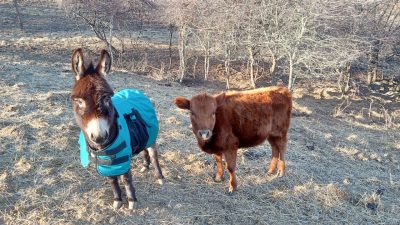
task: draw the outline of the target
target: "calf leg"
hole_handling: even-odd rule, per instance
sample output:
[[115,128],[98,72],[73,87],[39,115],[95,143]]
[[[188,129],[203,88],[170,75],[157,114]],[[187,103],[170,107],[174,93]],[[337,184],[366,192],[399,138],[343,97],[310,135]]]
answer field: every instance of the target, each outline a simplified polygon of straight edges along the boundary
[[142,173],[149,169],[150,161],[149,151],[146,149],[144,149],[143,152],[143,166],[141,170],[139,171]]
[[111,185],[113,193],[114,198],[113,199],[113,206],[115,209],[119,209],[121,207],[122,203],[121,195],[121,191],[120,187],[118,183],[118,178],[117,176],[113,176],[111,177],[107,177],[108,180]]
[[128,201],[128,207],[129,209],[133,209],[135,204],[136,201],[137,203],[137,199],[135,193],[135,189],[133,185],[132,176],[130,170],[128,172],[122,175],[122,180],[125,187],[127,197]]
[[285,174],[286,169],[285,162],[285,157],[287,142],[287,137],[283,137],[285,138],[280,139],[278,143],[279,153],[278,171],[279,170],[278,176],[281,177]]
[[150,157],[152,163],[155,168],[155,176],[158,181],[158,183],[162,186],[164,177],[161,170],[158,159],[158,155],[156,143],[147,149],[149,153]]
[[285,137],[272,137],[268,138],[268,140],[272,148],[272,158],[270,166],[268,172],[269,176],[275,172],[276,168],[278,168],[278,176],[281,177],[284,175],[285,171],[285,158],[284,158],[286,150],[287,139],[286,135]]
[[220,153],[216,153],[218,154],[214,154],[215,162],[216,160],[217,169],[215,179],[216,182],[221,182],[223,178],[224,170],[223,172],[222,158],[222,154]]
[[235,172],[236,168],[237,150],[238,149],[233,149],[235,150],[229,150],[224,152],[225,159],[226,161],[226,165],[230,175],[229,188],[229,193],[233,194],[232,193],[237,189],[237,182]]
[[278,164],[279,158],[279,150],[276,144],[276,139],[272,138],[268,138],[268,140],[271,146],[272,150],[272,157],[268,172],[266,173],[269,175],[271,175],[275,173]]

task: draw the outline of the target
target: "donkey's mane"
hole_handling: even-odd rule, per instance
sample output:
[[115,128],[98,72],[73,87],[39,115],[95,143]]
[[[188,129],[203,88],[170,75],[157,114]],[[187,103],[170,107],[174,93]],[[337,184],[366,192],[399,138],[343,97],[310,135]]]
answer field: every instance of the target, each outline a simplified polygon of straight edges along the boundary
[[84,73],[84,75],[95,74],[97,73],[96,69],[91,61],[90,63],[87,67],[87,68]]

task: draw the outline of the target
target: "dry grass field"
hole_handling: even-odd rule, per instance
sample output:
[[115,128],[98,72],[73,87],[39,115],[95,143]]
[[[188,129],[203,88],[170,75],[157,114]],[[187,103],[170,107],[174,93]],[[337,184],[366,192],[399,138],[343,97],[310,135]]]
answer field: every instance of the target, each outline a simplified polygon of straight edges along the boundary
[[114,67],[108,79],[115,89],[136,88],[144,91],[155,102],[160,122],[159,147],[161,164],[166,180],[163,186],[158,185],[151,171],[140,174],[141,160],[137,157],[132,164],[134,181],[139,202],[138,208],[131,211],[125,205],[119,210],[113,210],[111,189],[105,179],[92,170],[82,169],[79,160],[78,137],[79,129],[74,120],[69,96],[73,81],[70,65],[70,56],[75,48],[80,47],[97,51],[105,46],[91,34],[81,31],[53,5],[22,6],[26,27],[23,33],[16,28],[14,11],[11,4],[1,2],[0,8],[0,224],[394,224],[400,224],[400,161],[399,102],[388,103],[390,111],[385,117],[378,109],[370,111],[368,102],[356,101],[344,110],[338,110],[338,105],[343,101],[335,97],[334,90],[329,97],[321,98],[316,89],[298,88],[295,92],[295,110],[290,129],[287,156],[287,175],[282,178],[267,177],[266,173],[271,153],[270,146],[266,143],[258,147],[239,150],[237,175],[239,183],[238,191],[232,196],[227,195],[228,182],[214,183],[213,178],[215,166],[212,156],[201,152],[191,131],[188,113],[173,106],[173,98],[180,95],[189,97],[201,91],[216,93],[222,90],[214,87],[200,86],[190,87],[163,80],[156,80]]

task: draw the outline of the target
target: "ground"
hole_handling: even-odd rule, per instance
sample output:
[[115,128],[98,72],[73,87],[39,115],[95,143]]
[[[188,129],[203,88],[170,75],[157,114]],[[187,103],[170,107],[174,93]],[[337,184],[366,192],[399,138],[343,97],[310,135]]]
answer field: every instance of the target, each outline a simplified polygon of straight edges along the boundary
[[92,170],[83,169],[79,162],[78,139],[79,129],[74,120],[69,94],[74,81],[70,69],[70,58],[73,50],[80,46],[96,52],[104,46],[90,32],[78,27],[64,15],[63,11],[51,5],[22,5],[21,10],[25,20],[25,32],[18,31],[12,4],[0,3],[0,114],[0,224],[229,224],[400,224],[400,139],[398,117],[399,102],[377,103],[369,110],[369,101],[353,100],[349,107],[334,88],[323,90],[301,86],[294,92],[295,108],[290,128],[287,155],[287,175],[282,178],[268,177],[266,173],[271,151],[267,143],[257,147],[239,150],[237,175],[239,184],[237,192],[232,196],[226,194],[228,187],[227,179],[221,183],[215,183],[213,179],[215,164],[211,155],[201,152],[191,131],[188,112],[175,108],[172,100],[177,96],[189,97],[201,91],[216,93],[223,90],[214,86],[194,86],[190,87],[166,80],[158,80],[115,67],[107,79],[117,91],[128,87],[142,90],[155,102],[160,124],[159,145],[160,161],[166,180],[163,186],[158,185],[152,174],[153,167],[148,173],[139,173],[141,162],[138,157],[132,164],[133,177],[139,203],[135,210],[128,210],[126,204],[119,210],[113,210],[111,189],[105,179]]

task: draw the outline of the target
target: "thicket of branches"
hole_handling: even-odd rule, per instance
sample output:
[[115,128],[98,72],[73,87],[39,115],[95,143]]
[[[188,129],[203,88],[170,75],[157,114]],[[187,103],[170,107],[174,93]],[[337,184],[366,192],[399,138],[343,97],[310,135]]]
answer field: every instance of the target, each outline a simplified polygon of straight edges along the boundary
[[156,6],[152,1],[144,0],[58,0],[59,6],[63,8],[71,17],[80,22],[82,22],[89,26],[96,36],[98,38],[104,42],[108,47],[112,58],[115,54],[118,56],[120,52],[113,44],[113,37],[118,38],[118,31],[121,32],[125,29],[130,29],[130,27],[137,27],[137,25],[143,22],[144,14],[156,8]]
[[378,1],[366,0],[230,0],[164,0],[160,1],[142,0],[83,1],[79,0],[63,0],[63,6],[67,11],[88,24],[99,38],[108,44],[113,52],[119,52],[112,45],[112,32],[116,24],[126,24],[139,19],[140,12],[150,13],[155,20],[176,30],[177,36],[176,46],[179,53],[179,80],[188,79],[188,60],[190,56],[195,66],[199,59],[203,67],[201,71],[192,70],[191,74],[201,73],[206,81],[210,76],[210,68],[216,64],[222,65],[227,86],[229,89],[229,79],[235,71],[235,65],[242,64],[246,68],[242,79],[248,79],[254,88],[258,79],[265,76],[286,75],[288,88],[293,88],[298,77],[342,77],[351,67],[366,71],[365,82],[374,82],[383,71],[390,75],[388,61],[391,57],[400,55],[400,0],[382,0]]

